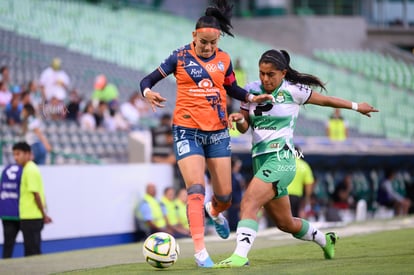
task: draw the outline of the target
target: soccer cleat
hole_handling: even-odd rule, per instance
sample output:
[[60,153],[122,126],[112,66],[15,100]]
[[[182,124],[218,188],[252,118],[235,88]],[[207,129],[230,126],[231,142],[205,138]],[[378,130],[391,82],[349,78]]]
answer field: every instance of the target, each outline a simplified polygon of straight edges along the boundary
[[242,257],[236,254],[232,254],[230,257],[214,265],[215,268],[223,268],[240,267],[249,266],[249,262],[248,258],[244,257]]
[[219,213],[218,217],[217,215],[216,217],[211,214],[211,210],[212,206],[211,202],[207,202],[209,203],[206,203],[205,207],[208,214],[210,216],[214,223],[216,231],[221,238],[226,239],[228,238],[230,234],[230,230],[229,225],[227,220],[222,213]]
[[210,257],[205,249],[203,249],[203,250],[194,255],[196,263],[198,267],[206,268],[210,268],[214,267],[214,263]]
[[330,232],[325,234],[326,239],[326,243],[325,247],[322,248],[324,252],[324,255],[325,259],[333,259],[335,255],[335,244],[339,237],[338,237],[336,233],[332,232]]

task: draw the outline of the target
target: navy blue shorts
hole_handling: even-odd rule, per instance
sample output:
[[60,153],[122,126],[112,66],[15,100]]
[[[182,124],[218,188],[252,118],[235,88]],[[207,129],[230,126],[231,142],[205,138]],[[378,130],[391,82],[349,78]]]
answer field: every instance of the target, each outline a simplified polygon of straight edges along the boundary
[[197,154],[207,158],[230,157],[231,153],[230,136],[227,128],[222,130],[212,131],[203,131],[198,129],[182,127],[181,126],[173,125],[174,149],[177,161],[186,157]]

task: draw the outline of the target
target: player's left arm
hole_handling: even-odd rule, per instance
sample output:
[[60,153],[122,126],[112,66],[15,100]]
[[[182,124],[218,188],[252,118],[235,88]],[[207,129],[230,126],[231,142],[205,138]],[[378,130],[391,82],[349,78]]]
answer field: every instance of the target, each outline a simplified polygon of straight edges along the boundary
[[315,91],[312,91],[312,93],[310,97],[307,102],[307,103],[316,105],[334,107],[332,108],[352,109],[356,110],[356,111],[369,117],[371,112],[377,112],[379,111],[369,104],[365,102],[359,103],[352,102],[348,100],[337,97],[323,95]]
[[34,198],[35,198],[35,202],[39,210],[41,211],[43,219],[45,224],[51,223],[52,221],[52,220],[47,214],[45,210],[45,208],[43,204],[39,193],[37,192],[33,192]]

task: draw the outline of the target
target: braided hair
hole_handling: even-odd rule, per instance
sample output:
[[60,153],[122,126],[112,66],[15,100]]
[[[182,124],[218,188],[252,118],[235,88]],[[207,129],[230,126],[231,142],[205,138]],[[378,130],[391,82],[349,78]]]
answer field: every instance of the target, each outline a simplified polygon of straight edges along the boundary
[[259,61],[259,65],[262,63],[270,63],[274,65],[277,70],[286,70],[285,79],[295,84],[304,84],[304,85],[320,87],[321,89],[326,90],[325,84],[317,77],[313,75],[309,74],[301,73],[295,70],[290,67],[290,57],[287,51],[283,50],[276,50],[272,49],[267,51],[263,53]]
[[205,11],[205,15],[199,18],[196,24],[195,29],[206,28],[214,28],[219,30],[223,33],[225,33],[233,37],[234,37],[230,30],[233,27],[231,23],[232,11],[233,5],[231,5],[225,0],[214,0],[213,2],[214,6],[208,7]]

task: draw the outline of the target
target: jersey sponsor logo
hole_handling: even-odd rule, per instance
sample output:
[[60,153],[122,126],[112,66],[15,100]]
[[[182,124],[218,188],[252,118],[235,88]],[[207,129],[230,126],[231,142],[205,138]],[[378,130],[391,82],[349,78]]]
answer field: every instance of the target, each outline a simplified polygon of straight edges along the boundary
[[205,89],[208,88],[212,88],[213,86],[213,84],[211,80],[209,79],[203,79],[199,82],[198,83],[198,87],[201,88]]
[[18,197],[19,197],[17,192],[12,192],[2,191],[0,195],[0,199],[2,200],[11,199],[18,199]]
[[199,67],[199,65],[191,60],[190,61],[189,63],[184,65],[184,68],[191,67]]
[[280,146],[280,144],[278,143],[272,143],[268,146],[271,148],[279,148]]
[[177,142],[177,151],[179,156],[183,155],[190,152],[190,147],[189,142],[188,140],[185,140]]
[[207,64],[205,67],[208,72],[213,72],[217,71],[217,65],[215,64]]
[[253,126],[254,130],[272,130],[274,131],[279,129],[275,126],[265,126],[267,127],[255,125]]
[[15,180],[17,178],[17,174],[16,174],[19,170],[20,169],[19,166],[15,165],[13,165],[9,167],[10,168],[5,171],[5,172],[9,180]]
[[202,77],[203,71],[203,69],[202,68],[196,69],[194,68],[190,70],[190,74],[193,78],[197,78]]

